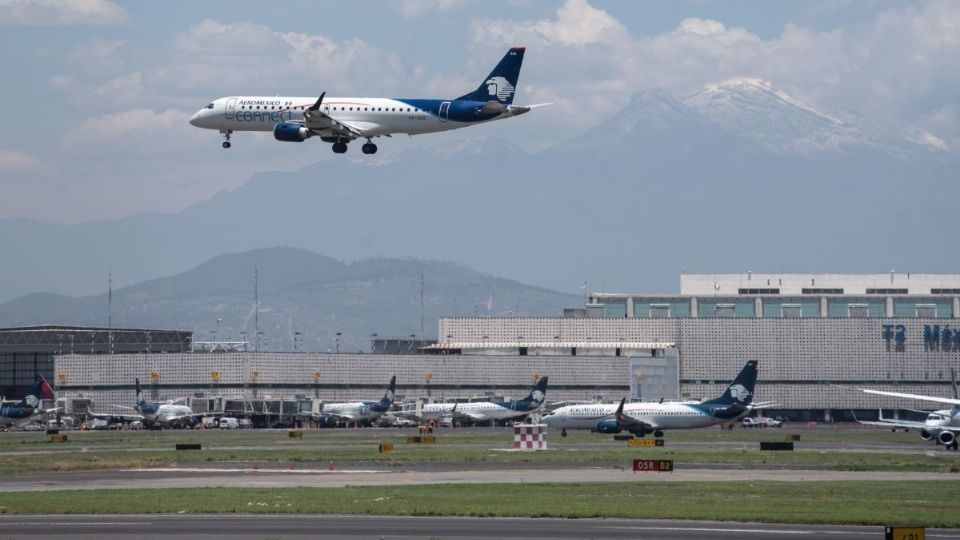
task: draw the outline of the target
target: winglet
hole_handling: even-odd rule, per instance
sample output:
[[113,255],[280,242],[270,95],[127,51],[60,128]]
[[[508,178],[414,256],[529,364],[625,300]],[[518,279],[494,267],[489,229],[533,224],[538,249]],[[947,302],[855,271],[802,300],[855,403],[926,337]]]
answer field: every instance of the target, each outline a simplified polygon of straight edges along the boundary
[[621,401],[616,411],[615,416],[618,422],[620,422],[626,419],[623,413],[626,398],[624,397]]
[[325,96],[325,92],[326,91],[322,92],[315,104],[314,104],[307,109],[310,111],[316,111],[320,109],[323,100]]

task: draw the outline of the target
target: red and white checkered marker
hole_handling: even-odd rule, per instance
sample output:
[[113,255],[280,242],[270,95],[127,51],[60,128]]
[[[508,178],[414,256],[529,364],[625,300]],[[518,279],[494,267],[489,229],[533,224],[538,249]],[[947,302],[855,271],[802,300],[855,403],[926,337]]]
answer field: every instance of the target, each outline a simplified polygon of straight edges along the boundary
[[515,426],[514,448],[522,450],[547,450],[546,425],[542,424],[520,424]]

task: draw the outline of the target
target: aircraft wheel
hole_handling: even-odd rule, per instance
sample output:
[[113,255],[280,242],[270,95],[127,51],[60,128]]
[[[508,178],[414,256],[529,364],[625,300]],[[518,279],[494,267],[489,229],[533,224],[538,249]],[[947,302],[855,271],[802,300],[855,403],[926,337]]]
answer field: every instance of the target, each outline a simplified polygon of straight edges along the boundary
[[338,142],[333,144],[332,148],[334,153],[342,154],[347,152],[347,144],[343,142]]
[[660,430],[658,430],[653,433],[653,434],[655,438],[662,438],[663,436],[663,432]]
[[365,143],[362,147],[362,152],[365,154],[374,154],[376,153],[378,149],[376,145],[371,142],[367,142],[369,143]]
[[565,429],[561,431],[561,437],[567,437],[567,433]]
[[231,148],[231,144],[229,141],[225,141],[221,144],[224,149],[228,149]]

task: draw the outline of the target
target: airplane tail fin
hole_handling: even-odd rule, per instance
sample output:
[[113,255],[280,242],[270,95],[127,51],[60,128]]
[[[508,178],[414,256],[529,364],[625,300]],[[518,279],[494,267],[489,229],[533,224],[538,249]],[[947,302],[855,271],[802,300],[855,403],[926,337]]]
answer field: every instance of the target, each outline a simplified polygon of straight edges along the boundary
[[510,49],[497,65],[475,91],[456,99],[461,100],[487,102],[494,101],[502,105],[508,105],[512,104],[526,47],[515,47]]
[[749,360],[734,380],[729,385],[721,396],[705,403],[719,405],[749,405],[752,401],[758,373],[757,364],[757,360]]
[[539,379],[525,399],[526,401],[530,401],[538,404],[538,405],[543,403],[545,399],[545,395],[548,384],[548,377],[544,376]]
[[54,398],[54,396],[52,388],[42,375],[38,374],[34,385],[29,394],[22,399],[21,404],[28,407],[37,407],[39,404],[39,400],[44,399],[49,400]]
[[396,384],[396,375],[392,376],[387,390],[383,398],[380,403],[381,406],[389,408],[393,403],[395,398]]
[[135,401],[138,405],[144,403],[143,393],[140,385],[139,378],[135,378]]
[[954,394],[954,398],[956,399],[960,399],[960,391],[958,391],[958,387],[956,379],[955,372],[954,368],[951,368],[951,379],[953,387]]

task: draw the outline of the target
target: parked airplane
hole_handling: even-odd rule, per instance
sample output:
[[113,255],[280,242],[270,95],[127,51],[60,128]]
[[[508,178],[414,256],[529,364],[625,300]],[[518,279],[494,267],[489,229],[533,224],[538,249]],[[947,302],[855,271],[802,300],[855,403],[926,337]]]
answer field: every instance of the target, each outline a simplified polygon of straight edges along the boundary
[[881,411],[878,421],[857,421],[862,424],[894,427],[913,428],[920,430],[921,439],[928,441],[933,440],[937,443],[954,450],[960,449],[958,438],[960,434],[960,395],[955,378],[954,370],[951,368],[951,378],[953,383],[954,399],[949,398],[867,389],[857,389],[865,393],[940,403],[952,404],[952,408],[938,410],[930,412],[924,421],[915,421],[884,418]]
[[194,115],[189,121],[193,126],[220,131],[225,137],[222,148],[231,148],[230,135],[237,131],[272,131],[276,140],[288,142],[300,142],[315,136],[332,145],[333,152],[341,154],[347,152],[347,143],[356,139],[367,139],[362,148],[363,154],[374,154],[378,150],[371,138],[399,134],[413,135],[451,130],[520,115],[545,104],[522,106],[512,104],[525,49],[521,46],[510,49],[479,87],[472,92],[455,99],[411,99],[332,97],[295,97],[233,96],[216,99]]
[[383,398],[379,401],[366,401],[335,403],[324,403],[318,415],[354,422],[367,421],[376,419],[390,410],[395,398],[396,382],[395,374],[390,380],[388,388]]
[[544,401],[548,383],[548,377],[544,376],[538,380],[526,397],[518,400],[453,403],[437,403],[427,404],[423,406],[420,416],[427,420],[439,421],[445,418],[457,419],[471,422],[480,423],[524,417],[538,410],[542,405]]
[[0,427],[19,426],[41,418],[59,409],[44,409],[39,408],[40,400],[49,400],[54,399],[53,390],[44,378],[38,374],[37,379],[30,393],[18,403],[0,406]]
[[770,405],[766,403],[751,405],[758,372],[756,360],[750,360],[746,364],[720,397],[712,400],[700,402],[680,402],[658,403],[642,402],[626,404],[624,399],[618,404],[598,404],[572,405],[559,408],[544,416],[542,423],[561,430],[561,436],[566,436],[567,429],[585,429],[602,433],[619,433],[625,430],[641,437],[651,432],[656,437],[662,437],[664,429],[684,429],[704,427],[739,419],[754,408]]
[[139,414],[92,414],[93,417],[110,421],[121,419],[125,421],[142,421],[145,427],[189,427],[197,424],[204,415],[194,413],[189,406],[176,404],[179,399],[170,400],[162,403],[149,402],[144,398],[138,378],[135,378],[135,399],[136,405],[132,407],[117,406],[121,408],[134,410]]

